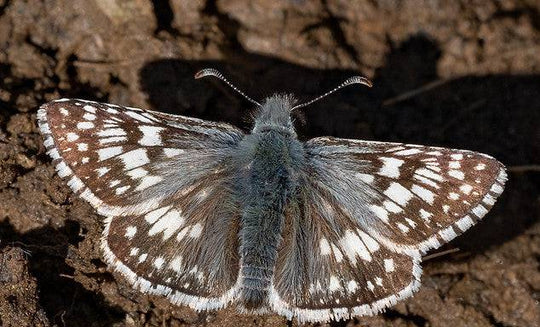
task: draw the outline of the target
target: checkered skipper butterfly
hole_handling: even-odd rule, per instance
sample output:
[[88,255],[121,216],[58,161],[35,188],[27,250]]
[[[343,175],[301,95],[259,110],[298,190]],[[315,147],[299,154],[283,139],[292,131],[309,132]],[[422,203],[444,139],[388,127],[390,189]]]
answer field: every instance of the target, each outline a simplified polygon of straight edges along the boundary
[[244,313],[273,312],[301,322],[316,322],[375,314],[409,296],[420,286],[421,255],[464,232],[485,215],[502,192],[507,177],[503,165],[489,156],[475,152],[415,145],[320,137],[303,143],[298,140],[291,119],[291,111],[318,100],[344,86],[355,83],[370,85],[366,79],[355,76],[328,93],[305,104],[295,106],[292,97],[273,95],[260,104],[244,95],[215,70],[206,69],[195,77],[212,76],[220,78],[258,107],[252,132],[247,134],[227,124],[91,101],[62,99],[43,105],[37,113],[44,142],[60,176],[67,179],[67,184],[106,218],[101,246],[107,263],[141,291],[166,296],[172,303],[187,305],[196,310],[212,310],[235,304]]

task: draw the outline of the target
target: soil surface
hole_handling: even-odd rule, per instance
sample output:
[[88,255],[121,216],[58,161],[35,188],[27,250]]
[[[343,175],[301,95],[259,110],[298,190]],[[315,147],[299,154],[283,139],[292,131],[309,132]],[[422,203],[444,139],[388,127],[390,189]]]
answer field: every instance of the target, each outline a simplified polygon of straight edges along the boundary
[[241,316],[231,309],[201,314],[184,307],[173,306],[163,298],[144,295],[132,289],[121,277],[108,272],[98,247],[102,220],[87,203],[75,197],[55,173],[36,127],[36,111],[39,104],[62,97],[75,97],[152,109],[230,123],[249,131],[251,105],[221,83],[212,80],[194,81],[193,74],[202,67],[215,67],[256,100],[277,91],[294,93],[302,101],[320,94],[356,73],[373,79],[373,89],[350,87],[302,111],[296,116],[298,132],[305,138],[324,135],[351,138],[425,144],[468,149],[491,154],[509,167],[509,181],[501,199],[481,223],[438,251],[460,249],[423,262],[423,285],[415,296],[376,316],[328,324],[337,326],[540,326],[540,72],[540,5],[536,0],[418,1],[318,1],[296,0],[267,1],[49,0],[0,0],[0,326],[273,326],[298,325],[278,316]]

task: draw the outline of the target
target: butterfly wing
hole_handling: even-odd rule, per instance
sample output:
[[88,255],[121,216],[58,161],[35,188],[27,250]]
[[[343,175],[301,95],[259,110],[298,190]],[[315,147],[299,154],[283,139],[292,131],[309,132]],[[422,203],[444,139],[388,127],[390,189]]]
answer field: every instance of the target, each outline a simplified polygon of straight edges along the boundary
[[408,296],[419,286],[421,254],[450,240],[470,227],[487,213],[503,190],[507,175],[502,164],[488,156],[474,152],[412,145],[326,138],[317,138],[306,142],[308,167],[297,196],[289,205],[286,213],[283,240],[279,250],[270,306],[282,314],[304,321],[323,321],[353,316],[374,314]]
[[38,114],[39,123],[49,155],[53,158],[59,175],[67,180],[72,190],[86,200],[101,214],[107,217],[102,240],[102,245],[107,263],[143,291],[168,296],[173,303],[185,304],[197,309],[209,309],[222,307],[232,300],[237,289],[239,259],[237,254],[239,225],[239,210],[231,195],[230,187],[232,172],[229,162],[232,150],[244,135],[241,131],[229,125],[132,108],[80,100],[63,99],[43,105]]

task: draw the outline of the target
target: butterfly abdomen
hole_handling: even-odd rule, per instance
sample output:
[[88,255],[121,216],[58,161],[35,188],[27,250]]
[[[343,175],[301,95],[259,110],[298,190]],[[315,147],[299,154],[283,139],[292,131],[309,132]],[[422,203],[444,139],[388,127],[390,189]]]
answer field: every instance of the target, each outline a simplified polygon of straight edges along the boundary
[[241,199],[242,209],[242,221],[240,235],[241,244],[240,251],[241,260],[242,296],[241,302],[248,309],[255,309],[261,307],[266,301],[276,262],[277,248],[281,240],[284,213],[284,209],[291,195],[295,189],[296,172],[301,164],[302,152],[299,142],[295,139],[275,131],[268,131],[246,137],[243,145],[244,153],[248,153],[244,159],[246,163],[243,170],[238,192],[244,195]]

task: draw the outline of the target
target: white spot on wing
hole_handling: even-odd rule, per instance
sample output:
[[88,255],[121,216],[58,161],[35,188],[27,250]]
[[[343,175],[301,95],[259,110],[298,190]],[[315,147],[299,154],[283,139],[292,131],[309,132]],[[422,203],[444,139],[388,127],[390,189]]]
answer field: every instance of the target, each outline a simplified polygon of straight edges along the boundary
[[458,170],[449,170],[448,173],[448,175],[457,179],[462,180],[464,179],[464,173],[462,171]]
[[94,128],[96,126],[91,122],[80,122],[77,124],[77,128],[83,130]]
[[424,201],[430,204],[433,204],[434,200],[435,194],[429,190],[425,188],[415,184],[413,184],[411,188],[411,191],[418,196]]
[[84,185],[80,179],[75,176],[71,176],[73,177],[67,182],[68,186],[74,191],[72,192],[77,192],[81,190],[84,186]]
[[396,224],[399,229],[404,233],[407,233],[409,230],[409,228],[405,225],[401,223],[398,223]]
[[471,227],[474,223],[472,219],[467,215],[456,222],[456,224],[461,231],[464,231]]
[[176,156],[185,152],[183,149],[171,148],[164,148],[163,151],[165,155],[165,156],[170,158]]
[[503,191],[503,187],[497,183],[494,183],[490,189],[490,191],[496,194],[501,194]]
[[328,287],[331,292],[334,292],[341,288],[339,281],[336,276],[332,275],[330,278],[330,282]]
[[407,189],[400,184],[395,182],[394,182],[392,183],[391,183],[387,190],[384,191],[384,195],[388,196],[391,199],[402,206],[406,206],[408,202],[413,196],[413,194]]
[[115,193],[116,195],[120,195],[126,192],[131,186],[127,185],[126,186],[120,187],[116,189],[115,188]]
[[448,197],[450,198],[448,199],[454,200],[458,200],[459,198],[459,194],[458,194],[454,192],[450,192]]
[[384,201],[383,204],[385,209],[390,212],[395,213],[399,213],[403,211],[403,209],[399,206],[394,203],[395,202],[389,201]]
[[430,186],[436,189],[439,189],[440,187],[437,183],[432,180],[425,177],[417,174],[415,173],[412,177],[426,185]]
[[139,144],[140,144],[144,146],[158,146],[162,145],[162,143],[160,133],[160,132],[165,129],[161,127],[142,125],[144,126],[139,126],[139,130],[143,133],[143,137],[139,140]]
[[491,206],[495,204],[495,198],[493,198],[490,194],[486,194],[484,197],[482,202],[486,204]]
[[145,189],[158,183],[162,181],[164,179],[160,176],[153,176],[150,175],[143,177],[140,184],[137,186],[136,191],[140,191]]
[[460,189],[464,194],[468,195],[472,191],[473,187],[467,184],[465,184],[461,186],[460,185]]
[[432,213],[427,211],[423,209],[420,209],[419,212],[422,219],[427,220],[431,217],[434,215]]
[[154,210],[150,212],[145,215],[145,219],[148,223],[153,224],[171,208],[171,206],[166,206],[168,207],[162,207]]
[[182,256],[177,256],[170,262],[169,266],[172,270],[178,273],[181,273],[182,271]]
[[84,110],[90,113],[94,113],[96,112],[96,108],[92,106],[88,105],[86,105],[83,107],[83,111]]
[[119,136],[126,136],[127,134],[124,129],[120,128],[110,128],[102,130],[96,133],[100,137]]
[[96,115],[95,115],[91,113],[85,113],[83,116],[84,119],[90,121],[92,121],[96,119]]
[[139,168],[134,169],[127,172],[126,174],[132,178],[132,179],[136,179],[141,178],[147,175],[148,173],[148,171],[143,168],[139,167]]
[[461,165],[459,161],[450,161],[449,164],[449,168],[453,169],[457,169],[461,168]]
[[443,205],[442,208],[443,208],[443,212],[446,214],[450,213],[449,212],[450,206],[448,205]]
[[393,259],[384,259],[384,261],[385,271],[389,273],[394,271],[394,263]]
[[178,273],[182,272],[182,258],[181,256],[177,256],[170,262],[169,266],[172,270]]
[[79,135],[75,133],[71,132],[70,132],[66,134],[67,138],[67,141],[72,142],[77,140],[78,138],[79,140]]
[[331,253],[331,249],[329,244],[326,238],[321,238],[320,243],[320,254],[323,255],[328,255]]
[[172,209],[160,218],[151,228],[148,233],[149,237],[163,232],[163,239],[166,240],[172,236],[184,223],[185,219],[181,215],[179,211]]
[[120,184],[122,182],[119,180],[112,180],[111,182],[110,180],[109,187],[111,187],[111,188],[116,186]]
[[109,171],[110,171],[110,168],[106,167],[101,167],[94,170],[98,173],[98,177],[101,177]]
[[188,230],[189,232],[189,227],[187,227],[183,228],[178,234],[176,238],[178,240],[176,241],[181,241],[187,234]]
[[390,222],[389,221],[388,215],[388,211],[384,208],[380,206],[375,205],[371,205],[369,208],[377,217],[386,223]]
[[137,231],[137,227],[135,226],[128,226],[126,229],[125,237],[129,239],[130,240],[134,237]]
[[361,238],[363,242],[366,246],[370,252],[370,253],[374,253],[379,250],[380,247],[377,241],[376,241],[371,237],[359,229],[357,229],[357,232],[358,234]]
[[193,225],[189,234],[189,236],[193,238],[197,238],[201,235],[202,231],[202,226],[200,223],[196,223],[198,224]]
[[339,249],[335,244],[331,244],[331,245],[333,252],[335,258],[337,262],[341,262],[343,259],[343,255],[341,251]]
[[99,161],[102,161],[113,157],[122,153],[123,149],[122,146],[116,146],[112,147],[102,148],[98,150]]
[[145,253],[141,255],[140,254],[138,261],[138,263],[141,263],[145,261],[148,255],[149,254]]
[[154,260],[153,265],[156,269],[160,269],[163,265],[165,261],[162,257],[158,257]]
[[382,283],[382,278],[378,277],[374,277],[376,278],[374,279],[377,285],[379,286],[383,286]]
[[444,240],[447,242],[451,241],[451,240],[457,236],[457,235],[451,225],[448,227],[440,231],[439,234],[443,240]]
[[54,141],[52,137],[46,137],[44,141],[44,144],[46,148],[50,148],[50,147],[54,146]]
[[111,137],[101,138],[99,141],[100,145],[103,145],[111,143],[116,143],[123,142],[128,140],[127,137],[123,136],[114,136],[116,137]]
[[355,292],[358,287],[358,283],[357,285],[356,281],[352,280],[347,283],[347,288],[348,292],[353,293]]
[[480,204],[473,208],[472,211],[477,217],[482,218],[486,213],[487,215],[488,210]]
[[125,153],[118,157],[122,160],[126,170],[129,170],[146,164],[150,162],[149,158],[148,158],[146,149],[142,148],[140,148]]
[[416,223],[412,220],[408,218],[404,218],[405,220],[409,225],[410,226],[413,228],[415,228],[416,227]]
[[404,150],[393,153],[396,155],[405,156],[421,153],[422,151],[418,149],[406,149],[408,150]]
[[474,169],[477,170],[484,170],[486,167],[487,166],[483,163],[478,163],[480,164],[476,165]]
[[341,248],[345,251],[345,254],[352,263],[356,263],[356,256],[359,256],[363,260],[367,261],[371,261],[372,259],[371,255],[361,240],[359,236],[350,230],[347,230],[344,237],[340,241]]
[[404,161],[399,159],[393,158],[381,157],[380,159],[383,163],[383,165],[379,171],[378,174],[392,178],[398,178],[400,175],[400,169],[399,171],[400,166],[404,163]]
[[151,120],[135,112],[131,111],[125,111],[125,114],[139,121],[146,123],[153,123]]
[[386,150],[385,152],[392,152],[402,150],[406,148],[402,146],[395,146],[397,147],[393,147]]
[[374,176],[369,174],[360,173],[356,173],[355,176],[356,177],[362,181],[368,184],[372,184],[374,180]]
[[438,174],[426,168],[420,168],[415,171],[415,174],[421,175],[428,178],[441,182],[444,181],[444,180],[441,175]]

